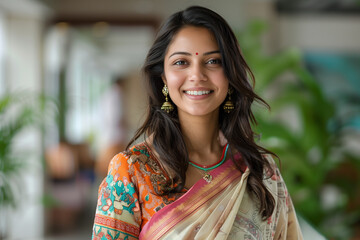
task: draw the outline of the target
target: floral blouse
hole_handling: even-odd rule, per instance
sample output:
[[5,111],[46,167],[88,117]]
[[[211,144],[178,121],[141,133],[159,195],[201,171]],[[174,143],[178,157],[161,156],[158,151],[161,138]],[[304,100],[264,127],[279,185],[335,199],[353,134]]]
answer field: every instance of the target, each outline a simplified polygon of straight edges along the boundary
[[177,184],[172,182],[151,152],[145,143],[141,143],[124,152],[120,153],[113,158],[110,163],[107,177],[103,180],[99,188],[97,204],[92,239],[138,239],[140,230],[149,220],[154,214],[165,206],[173,202],[186,192],[185,188],[181,193],[165,194],[164,196],[163,191],[175,188]]

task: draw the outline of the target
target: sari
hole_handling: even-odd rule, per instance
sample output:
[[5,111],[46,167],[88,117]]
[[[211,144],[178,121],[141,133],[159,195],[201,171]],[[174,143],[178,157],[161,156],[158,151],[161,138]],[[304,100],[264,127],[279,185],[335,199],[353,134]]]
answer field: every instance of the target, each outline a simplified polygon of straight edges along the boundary
[[209,184],[203,179],[199,180],[191,189],[175,202],[165,207],[153,216],[140,232],[140,239],[214,239],[218,240],[227,239],[302,239],[301,233],[290,198],[278,170],[267,180],[265,180],[265,184],[271,192],[276,201],[276,206],[272,216],[265,221],[262,220],[258,212],[258,204],[254,204],[254,199],[251,198],[246,190],[247,180],[250,172],[248,168],[242,173],[237,169],[232,161],[228,161],[210,173],[214,178]]
[[[103,192],[109,192],[106,188],[99,191],[99,203],[96,214],[93,235],[93,239],[131,239],[225,239],[303,239],[291,199],[279,171],[271,157],[266,156],[274,168],[273,175],[269,174],[270,170],[264,173],[264,183],[271,193],[275,200],[275,208],[271,216],[264,221],[259,213],[259,203],[247,190],[247,180],[250,173],[249,169],[244,165],[238,171],[233,161],[229,160],[210,172],[212,179],[210,184],[202,178],[189,189],[185,189],[180,193],[173,195],[159,196],[159,194],[150,194],[159,190],[158,185],[164,187],[169,180],[154,157],[145,145],[134,147],[131,152],[118,156],[110,165],[109,176],[116,176],[116,185],[109,181],[108,185],[123,186],[125,181],[127,188],[121,190],[130,194],[131,201],[122,201],[123,206],[115,206],[112,211],[103,211],[103,207],[114,205],[109,197],[104,199]],[[121,175],[123,180],[119,183],[121,178],[117,175],[124,165],[129,169]],[[154,179],[163,181],[160,185]],[[240,153],[233,158],[241,158]],[[118,195],[116,189],[114,194]]]

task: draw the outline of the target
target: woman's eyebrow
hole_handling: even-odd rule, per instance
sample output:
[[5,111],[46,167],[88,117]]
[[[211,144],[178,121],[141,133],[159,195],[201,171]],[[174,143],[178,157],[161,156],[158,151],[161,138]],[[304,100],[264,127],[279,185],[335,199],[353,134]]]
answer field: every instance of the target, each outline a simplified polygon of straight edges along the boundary
[[[191,56],[192,54],[188,52],[176,52],[172,53],[169,57],[169,58],[175,55],[184,55]],[[218,50],[214,50],[216,51],[210,51],[203,54],[204,56],[214,54],[220,53],[220,51]]]
[[216,51],[212,51],[204,53],[203,55],[209,55],[217,53],[221,53],[220,52],[219,50],[214,50]]
[[186,55],[190,56],[192,55],[188,52],[176,52],[172,53],[169,57],[169,58],[175,55]]

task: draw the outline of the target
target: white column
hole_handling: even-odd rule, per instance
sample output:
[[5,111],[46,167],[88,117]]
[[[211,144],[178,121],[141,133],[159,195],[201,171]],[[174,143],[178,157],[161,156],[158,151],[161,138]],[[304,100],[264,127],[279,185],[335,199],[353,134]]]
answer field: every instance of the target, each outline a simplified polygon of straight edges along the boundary
[[[0,83],[4,86],[5,91],[13,93],[19,91],[29,93],[29,98],[26,97],[26,103],[31,103],[42,90],[42,35],[45,9],[38,2],[31,0],[16,0],[8,1],[0,0],[0,8],[2,13],[3,33],[3,60],[1,68],[2,72],[2,78]],[[6,221],[8,226],[8,235],[9,239],[41,239],[44,233],[44,207],[41,202],[41,198],[43,194],[43,174],[42,157],[41,136],[40,129],[32,128],[22,132],[15,138],[14,147],[14,153],[20,156],[25,167],[11,181],[20,183],[20,187],[15,193],[17,197],[17,208],[7,210],[7,216],[0,216],[1,221]]]

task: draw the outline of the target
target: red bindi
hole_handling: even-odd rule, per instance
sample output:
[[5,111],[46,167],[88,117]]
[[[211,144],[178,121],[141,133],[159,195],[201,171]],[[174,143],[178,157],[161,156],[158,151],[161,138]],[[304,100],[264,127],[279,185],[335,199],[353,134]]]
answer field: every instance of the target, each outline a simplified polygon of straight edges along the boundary
[[198,55],[198,52],[196,52],[196,55]]

